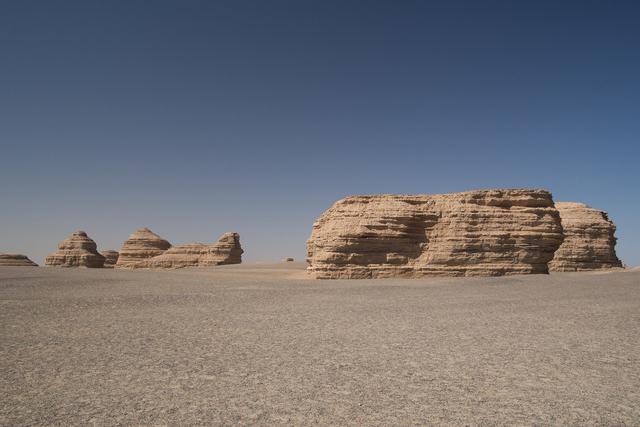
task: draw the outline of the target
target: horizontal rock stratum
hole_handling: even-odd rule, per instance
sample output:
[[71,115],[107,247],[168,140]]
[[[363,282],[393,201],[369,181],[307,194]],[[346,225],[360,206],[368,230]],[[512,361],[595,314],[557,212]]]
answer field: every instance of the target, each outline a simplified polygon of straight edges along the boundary
[[38,265],[26,256],[21,254],[12,254],[0,253],[0,266],[15,267],[37,267]]
[[45,260],[45,265],[59,267],[75,267],[102,268],[106,259],[97,252],[97,244],[83,231],[76,231],[69,237],[61,242],[58,246],[58,251],[48,255]]
[[616,239],[614,235],[616,228],[607,213],[581,203],[567,202],[556,202],[555,206],[559,211],[564,232],[564,241],[554,255],[553,259],[549,264],[550,271],[581,271],[605,269],[622,267],[622,263],[618,258],[615,251]]
[[352,196],[338,201],[315,222],[307,246],[308,270],[313,277],[325,279],[346,278],[413,277],[432,275],[463,276],[495,276],[511,274],[548,273],[547,265],[563,240],[561,220],[550,193],[544,190],[524,189],[499,189],[437,195],[386,195]]
[[194,243],[182,244],[174,246],[169,249],[162,254],[146,260],[138,264],[136,268],[169,268],[200,267],[221,265],[228,264],[240,264],[243,251],[240,244],[240,237],[238,233],[232,232],[227,232],[221,236],[217,242],[213,244]]

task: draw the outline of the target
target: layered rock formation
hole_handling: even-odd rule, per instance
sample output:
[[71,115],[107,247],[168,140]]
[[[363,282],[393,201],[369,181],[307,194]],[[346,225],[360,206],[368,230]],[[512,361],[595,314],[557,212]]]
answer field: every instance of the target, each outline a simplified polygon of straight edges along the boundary
[[307,244],[308,271],[316,278],[348,278],[415,277],[430,275],[480,275],[495,276],[509,274],[548,273],[547,264],[563,240],[560,218],[549,192],[542,190],[515,189],[511,190],[488,190],[439,195],[380,195],[348,197],[337,202],[316,221]]
[[107,251],[102,251],[99,253],[105,257],[104,269],[105,268],[114,268],[119,256],[119,252],[112,250],[105,250]]
[[71,236],[60,243],[58,247],[58,251],[51,254],[46,257],[45,262],[46,266],[69,267],[102,268],[106,259],[97,252],[97,247],[95,242],[83,231],[76,231]]
[[216,262],[216,264],[210,264],[212,265],[233,264],[237,264],[241,263],[241,256],[244,252],[241,247],[239,234],[235,232],[225,232],[211,248],[208,255],[210,262]]
[[170,248],[171,244],[147,228],[143,228],[134,232],[124,243],[119,253],[119,256],[115,268],[136,268],[139,263],[153,257],[160,255]]
[[556,207],[559,211],[564,232],[564,241],[549,264],[550,271],[582,271],[622,267],[621,261],[617,258],[615,250],[616,239],[614,235],[616,227],[608,217],[607,213],[590,207],[584,204],[569,202],[556,202]]
[[0,267],[4,266],[11,267],[37,267],[38,265],[34,262],[30,260],[27,256],[20,254],[6,254],[2,253],[0,256]]
[[211,266],[227,264],[240,264],[243,251],[240,244],[240,238],[238,233],[229,232],[222,235],[218,241],[214,244],[192,243],[173,246],[161,255],[151,258],[137,265],[138,268],[174,268]]

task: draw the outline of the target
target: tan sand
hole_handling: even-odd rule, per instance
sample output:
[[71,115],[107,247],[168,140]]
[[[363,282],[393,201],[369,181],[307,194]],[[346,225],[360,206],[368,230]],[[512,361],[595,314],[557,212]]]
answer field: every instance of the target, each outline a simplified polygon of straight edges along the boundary
[[640,272],[579,273],[493,278],[451,278],[408,280],[315,281],[306,278],[301,263],[282,263],[275,265],[237,265],[194,270],[148,271],[1,268],[0,275],[0,425],[125,425],[299,424],[405,425],[412,424],[531,425],[637,425],[640,421]]

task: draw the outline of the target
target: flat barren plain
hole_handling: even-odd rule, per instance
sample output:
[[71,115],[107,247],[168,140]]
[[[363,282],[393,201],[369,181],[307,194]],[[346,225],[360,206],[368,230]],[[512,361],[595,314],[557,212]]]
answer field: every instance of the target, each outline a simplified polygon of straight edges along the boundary
[[303,263],[233,265],[213,268],[167,271],[127,271],[103,269],[0,268],[0,425],[221,425],[246,424],[421,425],[640,425],[640,271],[597,273],[571,273],[493,278],[448,278],[320,281],[306,278]]

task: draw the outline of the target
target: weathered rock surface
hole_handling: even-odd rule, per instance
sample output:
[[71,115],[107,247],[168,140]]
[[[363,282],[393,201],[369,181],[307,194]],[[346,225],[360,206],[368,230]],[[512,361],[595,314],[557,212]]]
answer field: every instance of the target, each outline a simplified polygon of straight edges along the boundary
[[26,256],[21,254],[10,254],[0,253],[0,267],[4,266],[17,267],[23,267],[21,266],[30,267],[37,267],[38,265]]
[[162,254],[140,263],[139,267],[144,268],[168,268],[201,267],[228,264],[240,264],[243,251],[240,244],[240,238],[238,233],[229,232],[222,235],[218,241],[213,244],[193,243],[177,245],[172,247]]
[[307,244],[308,270],[313,277],[326,279],[339,278],[416,277],[430,275],[479,275],[494,276],[510,274],[548,273],[547,264],[563,240],[560,218],[549,192],[542,190],[514,189],[510,190],[487,190],[439,195],[377,195],[348,197],[338,201],[316,221]]
[[118,252],[114,250],[105,250],[107,251],[102,251],[99,253],[105,257],[104,269],[105,268],[114,268],[119,256]]
[[115,268],[137,268],[141,262],[162,254],[172,246],[169,242],[147,228],[143,228],[134,232],[124,243],[119,253],[119,256]]
[[76,231],[68,238],[62,241],[58,246],[58,251],[51,254],[46,257],[45,262],[46,266],[69,267],[102,268],[106,259],[97,252],[97,244],[83,231]]
[[556,207],[559,211],[564,232],[564,240],[549,264],[550,271],[581,271],[614,268],[621,268],[622,264],[616,255],[615,249],[616,239],[614,235],[616,228],[607,213],[590,207],[582,203],[564,202],[556,202]]

